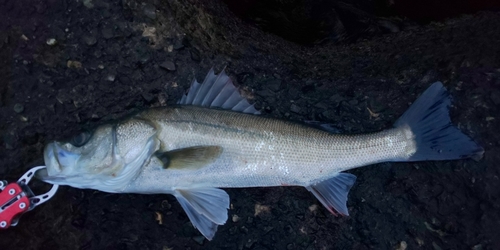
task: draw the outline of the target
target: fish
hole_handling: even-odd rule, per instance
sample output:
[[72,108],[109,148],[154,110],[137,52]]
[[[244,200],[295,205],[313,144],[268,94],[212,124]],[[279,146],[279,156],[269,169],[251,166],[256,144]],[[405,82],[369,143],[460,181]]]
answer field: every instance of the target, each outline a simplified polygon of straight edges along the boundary
[[302,186],[312,193],[327,210],[335,215],[348,215],[347,201],[349,192],[357,177],[344,171],[383,162],[405,162],[451,160],[471,158],[480,159],[484,151],[472,138],[466,135],[451,123],[449,112],[451,97],[441,82],[434,82],[389,129],[377,132],[362,134],[337,134],[303,123],[262,116],[255,106],[242,96],[228,75],[223,71],[216,75],[212,68],[201,84],[194,79],[189,90],[176,105],[146,109],[112,123],[100,125],[91,132],[84,132],[68,140],[49,142],[44,149],[44,158],[46,169],[38,173],[37,177],[48,183],[113,193],[168,194],[174,195],[194,226],[209,240],[213,239],[218,227],[227,221],[230,198],[222,188],[240,188],[286,186]]

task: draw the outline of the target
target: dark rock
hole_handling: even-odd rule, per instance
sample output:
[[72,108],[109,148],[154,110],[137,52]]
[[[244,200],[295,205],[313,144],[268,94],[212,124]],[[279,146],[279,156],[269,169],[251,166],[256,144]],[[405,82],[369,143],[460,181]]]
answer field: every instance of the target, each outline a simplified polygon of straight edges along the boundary
[[192,48],[190,51],[191,55],[191,59],[196,62],[200,62],[201,60],[200,53],[196,48]]
[[169,60],[165,61],[161,64],[160,63],[160,67],[161,67],[170,71],[175,71],[176,69],[175,64],[171,61],[167,61]]

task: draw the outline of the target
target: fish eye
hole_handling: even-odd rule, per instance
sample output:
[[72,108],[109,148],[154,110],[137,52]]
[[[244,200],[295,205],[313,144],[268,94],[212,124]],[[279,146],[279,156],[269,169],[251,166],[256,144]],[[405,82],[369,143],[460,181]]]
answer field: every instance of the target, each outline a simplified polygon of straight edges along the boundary
[[90,139],[92,134],[90,132],[86,131],[83,132],[73,137],[70,141],[71,144],[76,147],[80,147],[87,143]]

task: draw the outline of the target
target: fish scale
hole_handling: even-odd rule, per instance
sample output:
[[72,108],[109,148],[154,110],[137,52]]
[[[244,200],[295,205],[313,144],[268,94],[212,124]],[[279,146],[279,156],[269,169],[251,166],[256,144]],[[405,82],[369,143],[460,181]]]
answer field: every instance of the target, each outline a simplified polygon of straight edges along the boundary
[[377,133],[345,136],[333,134],[297,123],[222,110],[209,109],[192,106],[152,109],[139,114],[139,118],[152,121],[158,129],[157,137],[162,143],[162,150],[171,150],[201,145],[220,145],[224,150],[218,160],[193,174],[185,171],[162,171],[161,176],[168,186],[173,179],[172,185],[191,182],[201,186],[232,187],[246,187],[292,185],[306,186],[329,177],[330,174],[365,165],[405,158],[415,152],[415,144],[412,137],[406,138],[404,128],[387,130]]

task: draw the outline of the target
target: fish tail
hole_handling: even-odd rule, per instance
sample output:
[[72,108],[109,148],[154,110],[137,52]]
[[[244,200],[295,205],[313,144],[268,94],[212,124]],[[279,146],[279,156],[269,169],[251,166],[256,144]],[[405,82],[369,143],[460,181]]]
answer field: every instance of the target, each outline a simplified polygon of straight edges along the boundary
[[452,125],[449,114],[449,107],[451,103],[451,97],[440,81],[436,82],[427,89],[394,124],[397,127],[409,126],[413,134],[417,147],[416,152],[408,159],[404,161],[448,160],[467,158],[472,158],[478,160],[482,157],[485,150],[456,127]]

